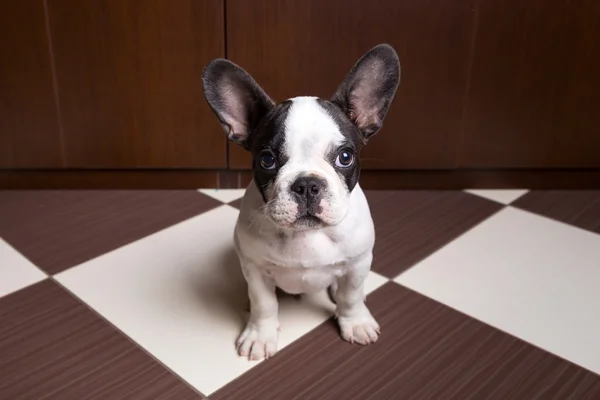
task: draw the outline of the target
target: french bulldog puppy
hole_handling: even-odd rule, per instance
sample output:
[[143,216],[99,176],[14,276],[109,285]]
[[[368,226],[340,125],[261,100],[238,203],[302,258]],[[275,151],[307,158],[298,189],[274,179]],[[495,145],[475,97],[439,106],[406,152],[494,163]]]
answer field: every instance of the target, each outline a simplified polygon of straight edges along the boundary
[[398,87],[400,76],[399,58],[391,46],[383,44],[372,48],[356,63],[330,100],[314,97],[296,97],[276,104],[246,71],[228,60],[218,59],[211,62],[203,72],[204,95],[229,138],[251,153],[254,179],[245,193],[234,234],[234,243],[248,287],[250,317],[236,344],[239,354],[253,360],[268,358],[276,353],[279,332],[277,288],[292,294],[313,293],[328,289],[336,304],[336,314],[342,338],[350,342],[364,345],[376,342],[380,333],[380,327],[366,306],[363,285],[371,267],[375,233],[368,203],[358,182],[360,172],[359,153],[366,143],[380,128]]

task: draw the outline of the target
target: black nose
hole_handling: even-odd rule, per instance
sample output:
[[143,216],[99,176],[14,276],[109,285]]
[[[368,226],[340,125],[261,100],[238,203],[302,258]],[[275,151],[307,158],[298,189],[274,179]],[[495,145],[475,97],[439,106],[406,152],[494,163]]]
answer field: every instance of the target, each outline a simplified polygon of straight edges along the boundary
[[325,181],[316,177],[309,176],[298,178],[290,187],[296,198],[302,202],[310,203],[319,198],[322,192],[326,185]]

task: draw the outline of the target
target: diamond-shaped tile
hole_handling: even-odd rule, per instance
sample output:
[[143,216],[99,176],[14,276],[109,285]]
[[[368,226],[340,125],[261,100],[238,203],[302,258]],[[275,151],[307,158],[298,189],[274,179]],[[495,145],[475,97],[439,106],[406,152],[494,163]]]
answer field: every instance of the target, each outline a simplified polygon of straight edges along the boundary
[[[57,275],[56,279],[198,390],[207,395],[244,373],[256,364],[238,356],[234,347],[235,340],[243,327],[247,302],[247,289],[233,247],[233,229],[239,212],[227,204],[195,217]],[[331,317],[333,306],[325,293],[314,296],[308,296],[299,302],[291,298],[282,298],[280,310],[281,329],[280,348],[285,346]],[[373,290],[387,280],[372,272],[366,284],[367,290]]]
[[0,297],[38,282],[46,278],[46,274],[44,273],[7,243],[0,238]]
[[220,201],[223,203],[229,203],[233,202],[242,198],[245,192],[245,189],[200,189],[199,191],[202,193]]
[[600,235],[595,234],[530,213],[509,207],[495,215],[399,276],[396,281],[427,296],[591,370],[600,374],[600,319],[596,317],[600,304],[598,285],[600,281]]
[[600,234],[600,191],[533,191],[514,202],[512,206],[538,214]]
[[527,193],[527,190],[519,190],[507,189],[501,190],[466,190],[466,192],[504,204],[509,204],[517,199]]
[[241,209],[242,202],[243,198],[242,200],[241,198],[229,203],[229,205],[238,209]]
[[543,398],[548,395],[558,399],[594,399],[600,397],[600,377],[592,373],[406,288],[390,283],[373,293],[369,301],[370,308],[382,327],[382,335],[376,343],[368,346],[353,346],[341,340],[335,323],[324,323],[274,357],[211,396],[214,400],[226,400],[240,398],[251,400],[274,399],[439,399],[449,400],[478,399],[524,399]]
[[166,369],[95,313],[51,280],[46,280],[0,299],[0,399],[8,399],[164,399],[180,399],[185,400],[199,399],[203,397]]
[[500,204],[462,192],[410,191],[367,191],[367,196],[375,224],[376,236],[373,270],[392,278],[464,233],[502,208]]
[[192,190],[186,191],[0,191],[0,236],[40,268],[50,274],[56,273],[97,256],[208,210],[220,204],[215,200]]

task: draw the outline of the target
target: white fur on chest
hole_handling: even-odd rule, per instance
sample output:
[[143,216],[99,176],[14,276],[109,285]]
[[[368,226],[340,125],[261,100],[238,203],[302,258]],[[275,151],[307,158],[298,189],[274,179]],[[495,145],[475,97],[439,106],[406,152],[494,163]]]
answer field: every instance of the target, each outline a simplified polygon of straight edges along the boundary
[[265,262],[260,265],[265,274],[275,281],[277,286],[290,293],[313,293],[326,289],[337,278],[343,275],[349,258],[343,243],[336,242],[325,233],[308,231],[296,234],[291,237],[279,237],[265,252],[263,258]]
[[345,273],[348,264],[372,251],[374,240],[374,230],[369,208],[363,193],[358,185],[352,193],[351,205],[349,215],[338,225],[318,230],[284,232],[271,223],[260,211],[261,198],[252,182],[245,196],[235,232],[236,249],[241,259],[254,265],[270,278],[282,289],[290,293],[314,293],[325,289]]

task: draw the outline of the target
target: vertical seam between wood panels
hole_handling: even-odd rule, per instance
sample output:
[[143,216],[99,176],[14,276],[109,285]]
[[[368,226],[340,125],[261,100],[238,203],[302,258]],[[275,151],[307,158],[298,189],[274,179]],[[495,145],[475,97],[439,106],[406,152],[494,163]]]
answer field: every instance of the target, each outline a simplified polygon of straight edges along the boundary
[[[228,60],[228,46],[227,23],[227,0],[223,0],[223,5],[222,9],[223,15],[223,57]],[[226,149],[225,147],[226,152],[225,156],[226,160],[226,169],[230,171],[230,148],[231,142],[228,140],[226,140]]]
[[471,37],[468,61],[467,70],[467,76],[465,85],[465,89],[462,108],[462,116],[459,139],[456,151],[456,159],[457,167],[460,168],[464,167],[463,162],[463,147],[468,115],[468,107],[470,92],[472,70],[474,61],[476,41],[479,25],[479,0],[475,0],[473,12],[473,25]]
[[52,79],[53,91],[55,103],[55,108],[57,116],[57,122],[59,133],[60,154],[62,166],[66,168],[67,164],[65,146],[63,120],[58,85],[58,81],[56,71],[55,58],[50,23],[48,4],[48,0],[43,0],[46,33],[48,42],[48,47]]

